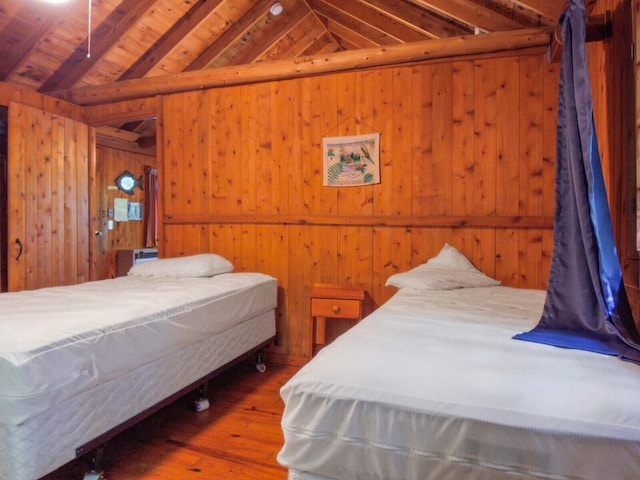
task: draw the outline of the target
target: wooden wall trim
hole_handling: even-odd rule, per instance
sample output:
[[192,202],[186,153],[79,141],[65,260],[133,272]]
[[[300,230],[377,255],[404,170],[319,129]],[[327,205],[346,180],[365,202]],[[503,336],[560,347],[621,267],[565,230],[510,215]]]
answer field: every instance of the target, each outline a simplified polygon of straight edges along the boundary
[[0,105],[8,106],[12,102],[18,104],[35,108],[52,113],[58,114],[77,121],[85,122],[84,115],[84,109],[77,105],[21,87],[0,82]]
[[322,74],[418,63],[436,59],[454,60],[462,56],[492,54],[508,51],[516,54],[521,50],[537,47],[545,50],[551,39],[552,29],[536,28],[512,31],[454,37],[358,50],[346,51],[318,56],[226,67],[124,81],[106,85],[81,87],[55,93],[59,97],[78,104],[87,106],[157,95],[200,90],[209,88],[297,78]]
[[157,116],[159,101],[158,97],[148,97],[140,99],[116,102],[94,106],[88,106],[84,108],[87,123],[92,126],[96,126],[109,124],[115,121],[123,121],[143,119]]
[[518,228],[553,229],[553,216],[417,216],[387,215],[359,216],[272,214],[203,214],[201,215],[167,215],[163,216],[164,224],[175,225],[191,225],[214,224],[219,225],[242,224],[267,225],[352,226],[375,227],[439,227],[462,228]]

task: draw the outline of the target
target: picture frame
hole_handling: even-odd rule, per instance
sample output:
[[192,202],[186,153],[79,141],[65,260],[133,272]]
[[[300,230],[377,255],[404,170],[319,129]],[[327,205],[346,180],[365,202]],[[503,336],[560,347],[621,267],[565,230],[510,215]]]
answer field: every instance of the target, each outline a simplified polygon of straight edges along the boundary
[[323,185],[337,187],[373,185],[380,183],[379,148],[379,140],[380,134],[376,133],[349,136],[329,137],[323,137]]

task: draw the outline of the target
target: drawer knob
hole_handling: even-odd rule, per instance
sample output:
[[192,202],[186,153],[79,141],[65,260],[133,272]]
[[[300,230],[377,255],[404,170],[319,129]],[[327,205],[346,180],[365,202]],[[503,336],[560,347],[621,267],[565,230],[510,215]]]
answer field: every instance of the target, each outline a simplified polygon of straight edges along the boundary
[[340,311],[341,310],[339,305],[332,305],[332,311],[334,314],[338,314]]

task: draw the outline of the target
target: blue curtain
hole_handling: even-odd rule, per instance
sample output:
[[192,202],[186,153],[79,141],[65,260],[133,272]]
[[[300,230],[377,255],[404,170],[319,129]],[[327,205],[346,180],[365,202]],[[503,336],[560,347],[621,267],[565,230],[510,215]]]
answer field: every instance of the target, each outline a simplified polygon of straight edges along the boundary
[[620,357],[640,364],[640,337],[634,323],[624,286],[614,238],[602,172],[593,116],[593,109],[586,51],[586,13],[584,0],[571,0],[567,9],[560,18],[563,44],[558,102],[554,231],[554,244],[545,306],[539,323],[532,331],[517,335],[513,338],[563,347],[586,350]]

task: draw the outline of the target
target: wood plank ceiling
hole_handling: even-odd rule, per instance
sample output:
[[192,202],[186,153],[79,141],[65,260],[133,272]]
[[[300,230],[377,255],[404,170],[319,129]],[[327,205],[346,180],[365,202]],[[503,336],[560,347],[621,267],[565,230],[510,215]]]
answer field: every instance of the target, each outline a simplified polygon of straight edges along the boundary
[[[84,87],[105,85],[128,80],[168,75],[177,73],[327,54],[335,52],[395,45],[443,38],[531,28],[553,28],[566,3],[556,0],[280,0],[282,11],[278,16],[269,11],[276,0],[68,0],[60,5],[41,0],[0,0],[0,81],[52,95]],[[149,122],[130,122],[125,125],[113,125],[135,141],[154,134]]]

